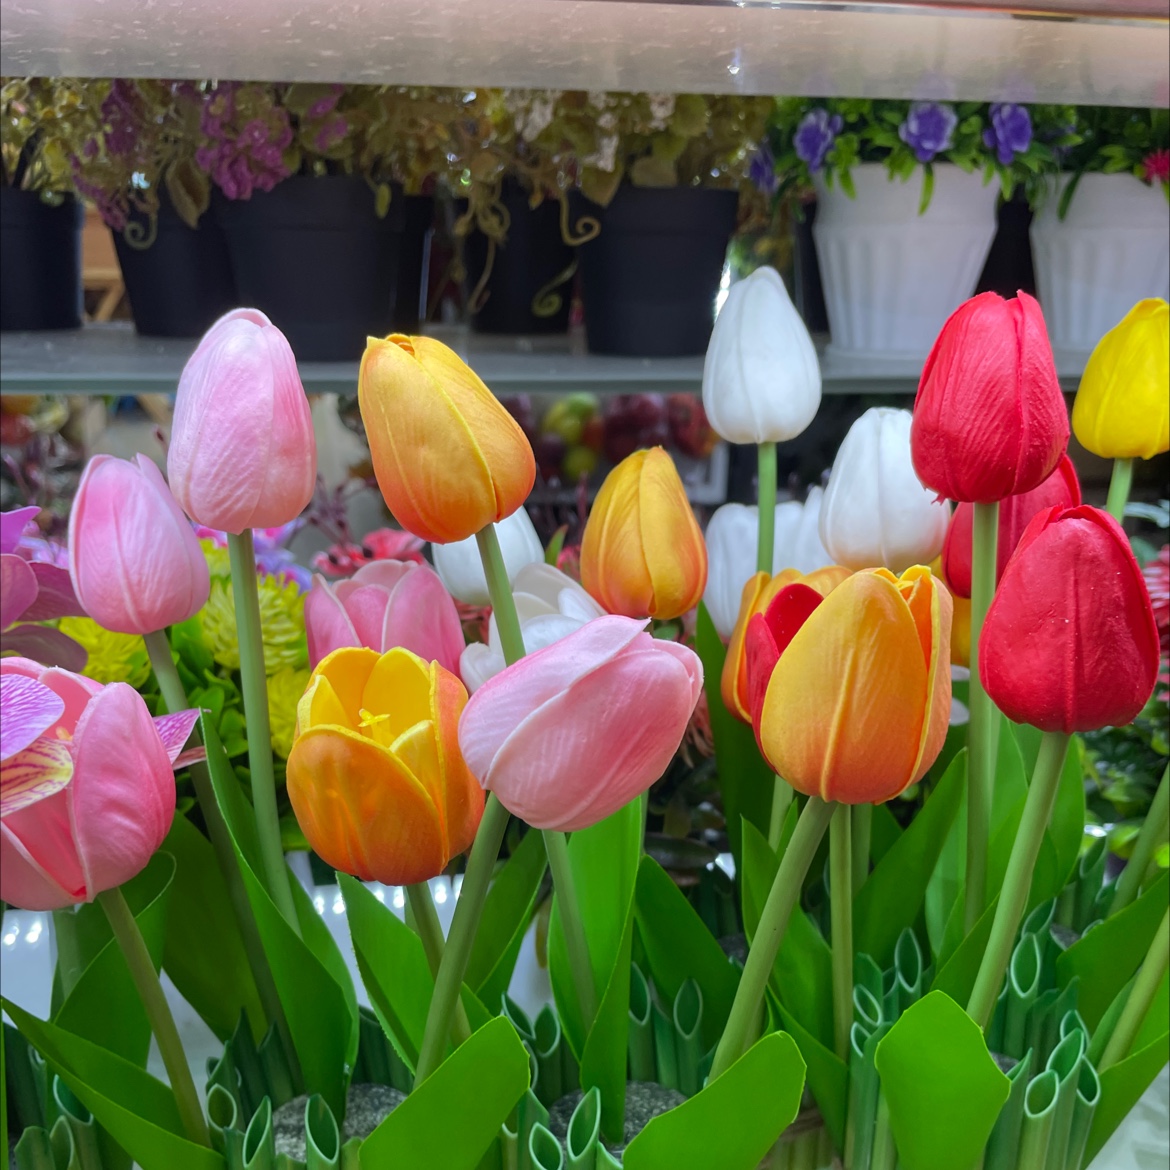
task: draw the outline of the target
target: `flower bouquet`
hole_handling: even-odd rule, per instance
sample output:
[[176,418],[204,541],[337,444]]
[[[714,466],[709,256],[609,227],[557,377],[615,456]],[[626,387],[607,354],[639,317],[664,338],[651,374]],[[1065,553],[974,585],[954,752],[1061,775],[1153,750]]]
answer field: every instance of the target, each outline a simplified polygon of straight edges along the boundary
[[[546,562],[525,531],[504,537],[535,481],[535,459],[522,429],[454,352],[427,336],[370,340],[357,386],[378,487],[397,522],[433,547],[440,576],[418,560],[373,561],[345,582],[315,582],[304,604],[311,672],[299,700],[286,773],[287,798],[308,844],[338,875],[359,981],[283,855],[253,531],[293,522],[312,496],[315,457],[306,401],[287,340],[258,310],[235,310],[209,331],[180,379],[165,481],[152,464],[92,463],[71,515],[69,565],[79,601],[103,627],[145,636],[166,713],[151,714],[139,693],[22,658],[3,659],[3,900],[30,910],[54,910],[59,957],[50,1019],[5,1000],[4,1053],[19,1167],[313,1168],[801,1168],[1078,1167],[1089,1162],[1167,1059],[1166,777],[1120,879],[1106,883],[1101,845],[1085,848],[1080,733],[1133,719],[1156,687],[1160,642],[1147,590],[1117,519],[1083,503],[1063,455],[1070,429],[1037,303],[976,297],[947,323],[925,368],[915,411],[866,414],[842,446],[824,495],[792,512],[776,504],[776,447],[808,427],[821,399],[815,352],[774,272],[763,270],[733,288],[713,337],[703,385],[708,418],[727,439],[759,444],[760,506],[726,515],[709,539],[736,561],[718,577],[670,457],[657,448],[634,451],[607,477],[582,534],[579,584]],[[705,691],[734,855],[735,883],[697,905],[643,849],[647,791],[668,766]],[[214,719],[184,691],[180,630],[216,588],[191,522],[226,534],[248,767],[234,768]],[[1073,418],[1078,435],[1128,429],[1130,388],[1145,369],[1124,336],[1109,337]],[[517,958],[549,873],[553,894],[544,937],[552,1002],[528,1014],[508,995]],[[224,1044],[195,1082],[159,981],[160,966]],[[492,604],[487,641],[464,646],[449,588]],[[467,855],[446,937],[427,882]],[[966,645],[971,671],[956,704],[949,660]],[[1164,393],[1140,418],[1168,446]],[[727,626],[728,593],[743,585],[726,646],[701,597]],[[195,799],[177,806],[173,769],[190,769]],[[153,1034],[170,1084],[143,1069]],[[1110,508],[1119,515],[1127,487],[1122,463]],[[695,650],[681,636],[698,605]]]

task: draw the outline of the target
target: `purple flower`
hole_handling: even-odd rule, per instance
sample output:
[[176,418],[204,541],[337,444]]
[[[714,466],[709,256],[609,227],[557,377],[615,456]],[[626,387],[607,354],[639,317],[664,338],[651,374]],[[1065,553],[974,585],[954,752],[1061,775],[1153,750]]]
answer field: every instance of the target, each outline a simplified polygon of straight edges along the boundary
[[951,148],[953,133],[958,123],[958,117],[951,104],[925,101],[911,103],[907,116],[899,128],[899,138],[912,148],[919,163],[929,163],[941,152]]
[[334,109],[344,91],[344,86],[336,83],[330,86],[330,93],[313,103],[306,112],[306,118],[311,120],[322,118]]
[[761,193],[767,197],[774,195],[778,185],[773,154],[767,142],[761,144],[749,161],[747,175],[749,180]]
[[843,119],[838,115],[830,115],[826,109],[818,107],[808,112],[800,123],[794,136],[794,147],[798,158],[805,162],[811,173],[817,173],[823,166],[826,158],[843,126]]
[[336,115],[326,120],[317,132],[314,141],[315,148],[322,154],[344,139],[349,129],[347,120],[342,115]]
[[1006,166],[1011,164],[1016,153],[1025,153],[1031,144],[1033,132],[1030,114],[1026,107],[1011,103],[993,103],[990,108],[991,126],[983,131],[984,144],[995,151],[1000,164]]

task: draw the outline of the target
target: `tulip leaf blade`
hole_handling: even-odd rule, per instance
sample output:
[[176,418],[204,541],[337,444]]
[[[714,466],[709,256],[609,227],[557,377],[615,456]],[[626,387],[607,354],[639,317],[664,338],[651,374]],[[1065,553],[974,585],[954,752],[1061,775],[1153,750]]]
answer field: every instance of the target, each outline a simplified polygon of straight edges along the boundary
[[969,1170],[978,1163],[1011,1086],[992,1058],[980,1028],[952,998],[934,990],[906,1010],[877,1046],[875,1059],[900,1160],[905,1170],[934,1170],[943,1165],[959,1170]]
[[785,1030],[793,1037],[805,1062],[808,1085],[816,1101],[828,1131],[838,1149],[844,1147],[849,1087],[849,1069],[832,1050],[807,1031],[798,1019],[768,989]]
[[[446,1170],[474,1170],[497,1137],[500,1128],[529,1085],[530,1057],[511,1024],[500,1016],[477,1031],[400,1104],[362,1143],[359,1154],[361,1170],[377,1170],[389,1166],[416,1167],[442,1167]],[[457,1110],[458,1124],[452,1124],[453,1108]]]
[[914,925],[922,909],[929,882],[963,798],[965,766],[962,752],[951,764],[914,819],[871,872],[854,899],[855,948],[858,953],[868,953],[883,969],[892,964],[897,940],[903,930]]
[[626,1170],[753,1170],[798,1113],[806,1068],[795,1041],[784,1032],[773,1033],[759,1040],[726,1071],[683,1104],[652,1119],[627,1147],[622,1160]]
[[128,1060],[51,1022],[41,1021],[6,999],[0,1001],[23,1035],[41,1054],[114,1142],[140,1166],[164,1166],[178,1170],[223,1170],[223,1158],[211,1149],[188,1141],[184,1136],[177,1106],[171,1089]]
[[702,1023],[704,1048],[710,1049],[717,1043],[728,1018],[739,980],[736,970],[689,901],[663,868],[652,857],[644,856],[639,865],[635,899],[635,913],[638,929],[655,986],[666,1002],[672,1003],[686,979],[693,978],[702,990],[704,1007]]

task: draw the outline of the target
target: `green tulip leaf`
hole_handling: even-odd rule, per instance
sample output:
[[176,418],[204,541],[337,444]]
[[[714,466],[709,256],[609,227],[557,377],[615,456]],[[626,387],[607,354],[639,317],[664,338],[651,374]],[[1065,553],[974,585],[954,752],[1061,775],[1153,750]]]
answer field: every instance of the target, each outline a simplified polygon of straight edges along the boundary
[[753,1170],[798,1113],[806,1069],[795,1041],[785,1033],[772,1033],[754,1044],[732,1067],[683,1104],[652,1119],[627,1147],[623,1160],[624,1170]]
[[[979,918],[970,932],[938,972],[932,984],[932,991],[940,991],[957,1002],[966,1003],[971,995],[990,936],[998,901],[998,894]],[[961,901],[958,909],[961,915]]]
[[881,861],[901,836],[903,830],[890,811],[888,803],[872,806],[871,825],[871,858],[875,866]]
[[168,1087],[132,1063],[86,1039],[33,1016],[6,999],[0,1002],[26,1039],[42,1053],[80,1103],[85,1106],[113,1140],[142,1167],[166,1167],[170,1170],[225,1170],[221,1156],[209,1148],[192,1143],[184,1137],[175,1098]]
[[1083,743],[1081,737],[1074,735],[1070,741],[1060,779],[1055,805],[1046,836],[1053,849],[1054,869],[1051,887],[1047,890],[1033,887],[1031,904],[1037,904],[1059,894],[1072,876],[1076,867],[1084,834],[1085,814]]
[[876,1048],[875,1062],[889,1111],[890,1124],[903,1170],[936,1170],[943,1165],[953,1170],[971,1170],[979,1161],[1001,1109],[1010,1092],[1010,1084],[989,1053],[981,1031],[957,1003],[941,992],[932,992],[905,1011]]
[[529,1085],[530,1057],[508,1020],[497,1017],[478,1030],[399,1105],[360,1146],[361,1170],[382,1170],[386,1167],[441,1167],[445,1170],[475,1170],[498,1135],[499,1130]]
[[904,930],[914,925],[921,911],[929,882],[964,795],[965,763],[962,752],[952,763],[913,821],[873,870],[854,899],[854,946],[857,953],[869,953],[882,969],[893,964],[896,943]]
[[746,820],[765,832],[769,821],[774,783],[772,771],[760,753],[750,726],[737,719],[724,705],[721,693],[721,678],[727,650],[719,636],[704,604],[700,603],[697,614],[695,644],[704,668],[704,681],[730,848],[735,860],[737,873],[741,872],[741,821]]
[[662,867],[647,855],[639,864],[634,912],[653,983],[667,1002],[672,1002],[686,980],[692,977],[702,991],[704,1007],[702,1027],[704,1047],[709,1050],[718,1042],[731,1009],[739,979],[736,969],[686,897]]
[[844,1145],[849,1087],[849,1069],[831,1049],[811,1035],[794,1015],[782,1003],[777,1003],[777,1009],[786,1031],[792,1035],[806,1064],[806,1073],[808,1084],[836,1148],[841,1149]]

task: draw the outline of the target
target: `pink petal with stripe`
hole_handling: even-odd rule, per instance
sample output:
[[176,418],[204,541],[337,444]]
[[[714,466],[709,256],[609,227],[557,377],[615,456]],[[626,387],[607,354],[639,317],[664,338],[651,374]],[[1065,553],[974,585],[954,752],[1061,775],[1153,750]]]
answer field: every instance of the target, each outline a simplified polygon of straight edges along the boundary
[[11,757],[0,762],[0,817],[4,817],[36,803],[63,789],[73,777],[73,762],[68,741],[41,738]]
[[155,717],[153,723],[166,750],[172,766],[176,766],[183,748],[189,738],[200,714],[198,709],[190,709],[179,712]]
[[25,750],[60,718],[65,708],[64,701],[49,688],[37,680],[18,673],[5,673],[0,679],[0,760],[6,760]]

